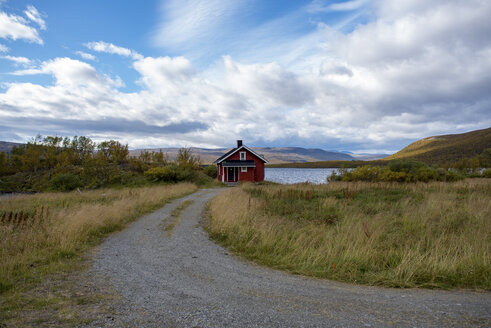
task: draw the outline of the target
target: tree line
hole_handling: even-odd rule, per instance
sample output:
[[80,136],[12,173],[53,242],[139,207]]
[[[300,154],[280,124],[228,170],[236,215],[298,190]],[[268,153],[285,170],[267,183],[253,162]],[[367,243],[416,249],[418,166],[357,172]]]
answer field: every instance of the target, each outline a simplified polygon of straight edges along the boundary
[[[66,137],[54,136],[43,137],[38,135],[26,144],[13,147],[9,153],[0,152],[0,191],[4,192],[21,191],[67,190],[78,188],[95,188],[108,185],[139,185],[159,181],[170,182],[186,180],[191,181],[205,179],[204,172],[214,176],[213,167],[203,172],[199,157],[192,154],[191,149],[183,148],[179,150],[176,159],[171,161],[164,152],[143,151],[137,156],[130,156],[128,145],[115,140],[103,141],[98,143],[85,136]],[[148,174],[144,173],[155,168],[176,172],[175,177],[170,179],[166,176]]]

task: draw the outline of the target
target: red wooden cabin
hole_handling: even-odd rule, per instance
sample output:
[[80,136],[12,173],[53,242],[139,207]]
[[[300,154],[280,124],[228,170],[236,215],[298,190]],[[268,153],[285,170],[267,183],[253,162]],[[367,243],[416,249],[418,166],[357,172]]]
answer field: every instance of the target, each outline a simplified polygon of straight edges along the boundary
[[234,184],[241,181],[258,182],[264,180],[264,164],[268,162],[263,156],[258,154],[251,149],[242,144],[242,140],[237,140],[237,147],[231,150],[219,158],[214,163],[218,168],[218,180],[224,183],[230,184]]

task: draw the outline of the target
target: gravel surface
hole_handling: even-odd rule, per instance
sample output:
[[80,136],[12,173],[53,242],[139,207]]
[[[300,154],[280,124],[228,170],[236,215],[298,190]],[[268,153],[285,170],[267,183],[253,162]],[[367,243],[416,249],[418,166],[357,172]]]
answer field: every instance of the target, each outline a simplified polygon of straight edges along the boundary
[[[132,224],[128,229],[107,239],[95,256],[90,275],[106,283],[121,294],[121,301],[114,305],[114,314],[92,322],[91,326],[120,327],[295,327],[444,327],[491,326],[491,293],[483,292],[456,291],[408,290],[359,286],[293,275],[258,266],[232,255],[225,249],[212,242],[202,227],[203,212],[206,202],[223,189],[202,190],[173,202]],[[179,221],[169,234],[162,229],[169,223],[171,212],[185,200],[194,201],[181,212]]]

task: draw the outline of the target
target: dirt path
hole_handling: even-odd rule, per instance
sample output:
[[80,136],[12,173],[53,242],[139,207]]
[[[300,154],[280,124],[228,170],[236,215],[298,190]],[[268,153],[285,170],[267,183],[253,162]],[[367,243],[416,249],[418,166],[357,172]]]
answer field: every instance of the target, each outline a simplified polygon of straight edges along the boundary
[[[90,275],[107,284],[122,295],[122,300],[115,306],[113,315],[94,321],[90,326],[189,327],[382,327],[386,326],[409,327],[442,327],[491,326],[491,293],[486,293],[388,289],[357,286],[296,276],[254,265],[230,254],[223,248],[212,242],[200,224],[206,202],[221,190],[203,190],[175,201],[136,222],[124,231],[109,238],[101,247],[94,260]],[[181,211],[179,221],[169,215],[185,200],[192,200],[191,204]],[[164,231],[165,225],[174,222],[175,226],[172,230]]]

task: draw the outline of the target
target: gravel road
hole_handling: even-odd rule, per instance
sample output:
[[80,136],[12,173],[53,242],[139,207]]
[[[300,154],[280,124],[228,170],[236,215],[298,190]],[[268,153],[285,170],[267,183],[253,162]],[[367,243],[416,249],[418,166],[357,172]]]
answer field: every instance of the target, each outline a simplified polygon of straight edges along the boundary
[[[202,227],[203,212],[206,202],[222,190],[202,190],[173,202],[132,224],[128,229],[107,239],[96,254],[90,274],[96,276],[122,295],[113,315],[98,319],[90,326],[121,327],[282,327],[444,327],[491,326],[491,293],[480,293],[465,291],[405,290],[359,286],[292,275],[258,266],[232,255],[225,249],[212,242]],[[193,200],[191,204],[181,212],[179,221],[170,234],[162,229],[171,221],[171,212],[185,200]]]

